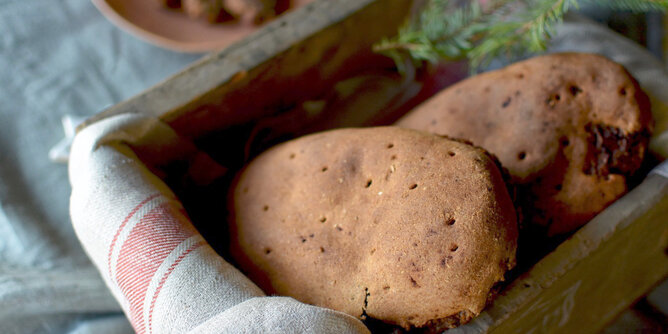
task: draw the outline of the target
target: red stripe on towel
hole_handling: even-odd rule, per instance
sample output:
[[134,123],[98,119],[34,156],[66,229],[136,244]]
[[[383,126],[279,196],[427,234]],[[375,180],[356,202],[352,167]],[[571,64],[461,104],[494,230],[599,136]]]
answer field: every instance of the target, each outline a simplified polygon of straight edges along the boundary
[[117,263],[116,281],[121,291],[128,301],[130,309],[128,315],[133,326],[138,333],[145,333],[145,324],[143,320],[144,304],[148,287],[157,270],[167,257],[181,242],[194,235],[194,231],[181,224],[178,217],[182,215],[179,209],[175,208],[175,202],[168,202],[156,207],[143,216],[130,233],[122,246]]
[[159,192],[148,197],[139,203],[126,217],[122,223],[117,230],[113,238],[109,248],[108,257],[108,272],[109,276],[113,279],[111,269],[111,258],[115,245],[120,234],[123,229],[128,222],[144,205],[160,195]]

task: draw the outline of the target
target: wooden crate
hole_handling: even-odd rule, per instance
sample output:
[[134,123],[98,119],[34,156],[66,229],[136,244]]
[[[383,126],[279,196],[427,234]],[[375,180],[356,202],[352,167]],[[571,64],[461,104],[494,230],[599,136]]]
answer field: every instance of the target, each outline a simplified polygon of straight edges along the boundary
[[[339,80],[380,60],[371,52],[370,46],[384,36],[392,36],[410,12],[411,0],[325,0],[313,3],[270,24],[249,38],[219,53],[210,55],[162,83],[89,119],[86,124],[119,113],[143,113],[161,118],[183,135],[197,142],[217,131],[253,122],[306,99],[322,97]],[[616,202],[507,287],[488,309],[471,323],[451,331],[456,333],[505,332],[531,333],[556,332],[563,333],[598,332],[624,310],[668,276],[668,165],[663,164],[664,175],[652,174],[628,194]]]

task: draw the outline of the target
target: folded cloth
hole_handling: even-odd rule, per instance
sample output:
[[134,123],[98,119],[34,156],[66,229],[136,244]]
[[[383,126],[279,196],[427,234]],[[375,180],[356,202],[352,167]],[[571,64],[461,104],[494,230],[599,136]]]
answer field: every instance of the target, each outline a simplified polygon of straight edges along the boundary
[[304,304],[290,298],[265,296],[263,292],[240,272],[217,255],[192,225],[176,195],[148,168],[149,164],[163,162],[140,160],[135,152],[141,152],[143,157],[164,160],[193,153],[194,147],[180,138],[170,127],[158,120],[143,116],[126,114],[103,120],[86,128],[75,137],[70,157],[69,172],[72,191],[70,210],[75,231],[85,249],[133,326],[137,333],[184,333],[192,330],[197,333],[246,332],[258,333],[269,332],[366,333],[367,329],[359,320],[344,313]]

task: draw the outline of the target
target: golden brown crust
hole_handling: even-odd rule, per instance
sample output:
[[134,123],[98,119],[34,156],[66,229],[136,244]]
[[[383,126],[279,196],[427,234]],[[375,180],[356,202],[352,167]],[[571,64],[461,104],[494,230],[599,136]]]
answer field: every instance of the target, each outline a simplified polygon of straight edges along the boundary
[[358,317],[367,316],[405,327],[428,325],[432,321],[462,314],[477,315],[483,308],[491,289],[515,263],[517,229],[514,209],[501,175],[494,163],[481,149],[421,132],[393,127],[364,129],[341,129],[308,136],[282,144],[260,155],[241,174],[233,192],[232,252],[244,271],[267,292],[291,296],[308,303],[340,310]]
[[582,225],[627,191],[627,178],[640,166],[646,150],[651,127],[651,117],[648,99],[637,83],[623,67],[601,56],[590,54],[564,53],[537,57],[511,65],[501,70],[481,74],[452,86],[437,95],[400,120],[396,125],[466,139],[496,155],[511,174],[513,183],[519,187],[523,199],[519,204],[528,222],[546,227],[551,235],[570,231]]

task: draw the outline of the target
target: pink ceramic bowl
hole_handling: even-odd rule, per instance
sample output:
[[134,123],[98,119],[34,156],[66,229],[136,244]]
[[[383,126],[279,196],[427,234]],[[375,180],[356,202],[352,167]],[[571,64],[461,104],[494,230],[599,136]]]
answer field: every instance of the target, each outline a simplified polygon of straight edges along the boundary
[[[145,0],[92,0],[93,4],[99,9],[101,13],[115,25],[139,38],[155,45],[176,51],[198,53],[219,50],[241,39],[259,28],[253,24],[239,22],[235,23],[211,24],[203,20],[189,18],[185,13],[162,7],[157,1]],[[293,8],[301,6],[314,0],[293,0]]]

